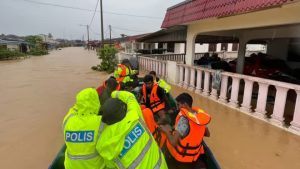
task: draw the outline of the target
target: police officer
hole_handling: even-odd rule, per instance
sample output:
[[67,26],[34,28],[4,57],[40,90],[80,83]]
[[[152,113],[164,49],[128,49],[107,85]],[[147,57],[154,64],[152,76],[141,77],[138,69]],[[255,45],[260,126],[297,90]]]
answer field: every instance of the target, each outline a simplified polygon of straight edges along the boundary
[[101,110],[103,117],[102,121],[106,124],[97,147],[99,153],[107,163],[109,168],[113,168],[116,167],[120,169],[122,168],[139,169],[149,168],[154,169],[166,169],[167,167],[164,157],[155,141],[143,121],[140,107],[133,94],[125,91],[114,91],[111,98],[106,101],[102,107]]
[[97,91],[92,88],[88,88],[79,92],[76,97],[76,102],[65,117],[63,122],[64,138],[65,143],[67,147],[65,153],[65,160],[64,164],[66,169],[87,169],[85,168],[94,169],[101,169],[105,167],[103,158],[99,156],[99,155],[96,149],[101,132],[103,128],[103,124],[101,121],[102,116],[99,116],[98,114],[100,107],[100,103]]
[[153,76],[154,80],[154,82],[158,84],[159,86],[165,90],[166,94],[170,95],[169,94],[171,89],[171,85],[169,85],[166,81],[162,79],[157,77],[156,74],[156,72],[154,71],[150,71],[150,72],[149,74]]
[[114,76],[119,83],[121,84],[121,88],[124,89],[132,87],[133,89],[137,84],[137,80],[133,78],[136,73],[137,75],[137,71],[133,70],[132,70],[130,62],[128,59],[123,59],[125,60],[122,60],[121,64],[119,64],[118,63],[117,68],[114,72]]

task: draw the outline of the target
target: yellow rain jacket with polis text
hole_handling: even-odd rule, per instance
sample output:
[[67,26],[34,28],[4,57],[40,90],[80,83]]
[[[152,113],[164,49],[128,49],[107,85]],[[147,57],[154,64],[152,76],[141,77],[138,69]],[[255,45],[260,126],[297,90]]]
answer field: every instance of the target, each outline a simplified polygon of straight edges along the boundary
[[100,133],[104,126],[103,123],[101,125],[101,116],[98,115],[100,104],[99,98],[96,90],[92,88],[88,88],[81,91],[76,97],[76,104],[71,108],[66,116],[65,116],[63,124],[64,136],[64,140],[67,147],[65,154],[65,160],[64,164],[66,169],[101,169],[105,167],[103,158],[99,156],[96,147],[98,141],[100,137]]
[[142,118],[142,113],[138,104],[134,96],[128,97],[125,96],[130,96],[129,92],[121,91],[116,91],[112,93],[112,98],[118,98],[127,104],[127,113],[125,117],[120,121],[114,124],[110,125],[105,125],[105,128],[97,145],[97,149],[104,160],[110,162],[109,168],[116,167],[120,169],[143,169],[147,168],[152,169],[167,169],[167,165],[165,161],[164,157],[158,146],[146,126]]

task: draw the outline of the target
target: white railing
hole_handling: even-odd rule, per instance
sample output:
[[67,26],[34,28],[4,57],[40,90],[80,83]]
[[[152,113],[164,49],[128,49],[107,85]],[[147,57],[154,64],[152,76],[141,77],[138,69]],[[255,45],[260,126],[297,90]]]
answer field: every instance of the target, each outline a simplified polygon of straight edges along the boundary
[[[220,72],[221,77],[222,77],[219,90],[214,89],[212,84],[213,84],[212,78],[216,71],[215,70],[199,67],[190,66],[182,64],[177,64],[174,62],[169,62],[143,57],[139,57],[140,69],[147,71],[155,70],[160,77],[170,79],[175,79],[172,83],[201,95],[205,96],[231,107],[238,109],[247,114],[266,121],[300,135],[300,85],[293,84],[249,76],[226,72]],[[294,99],[288,98],[288,93],[290,91],[295,95]],[[290,117],[285,114],[287,107],[290,111]],[[267,108],[272,105],[273,109]],[[273,98],[270,104],[270,98]],[[173,70],[167,70],[169,69],[175,69]]]
[[185,61],[185,54],[144,54],[146,55],[141,55],[139,56],[146,57],[160,60],[169,61],[174,61],[180,63],[184,63]]
[[[221,73],[222,78],[220,88],[221,86],[220,92],[212,88],[212,83],[211,79],[216,70],[177,64],[180,74],[178,85],[182,87],[193,91],[198,94],[211,97],[211,98],[227,104],[234,108],[237,108],[244,112],[246,112],[258,118],[268,121],[277,126],[283,127],[300,134],[300,85],[296,85],[277,81],[260,78],[238,74],[226,72]],[[286,126],[284,113],[287,100],[287,95],[289,90],[293,90],[297,95],[295,106],[293,113],[293,119],[290,124],[291,125]],[[274,86],[276,90],[276,93],[273,111],[268,113],[272,114],[268,119],[266,110],[269,88],[269,86]],[[251,102],[253,101],[253,86],[254,82],[258,84],[258,96],[256,104],[256,109],[253,111]],[[229,96],[228,91],[229,88],[228,83],[230,78],[231,82],[231,91]],[[243,79],[244,83],[244,87],[240,88],[240,83]],[[242,92],[242,102],[238,99]],[[239,93],[240,89],[244,91],[240,92]]]
[[139,69],[145,71],[154,71],[156,72],[158,76],[163,78],[167,77],[167,62],[165,61],[158,60],[151,58],[138,56],[140,57],[138,57],[139,67],[140,65]]

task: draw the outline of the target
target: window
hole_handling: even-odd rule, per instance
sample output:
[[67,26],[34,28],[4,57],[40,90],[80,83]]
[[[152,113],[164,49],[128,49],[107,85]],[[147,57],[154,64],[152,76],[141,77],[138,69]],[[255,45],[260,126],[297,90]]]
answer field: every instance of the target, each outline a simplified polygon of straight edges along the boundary
[[232,51],[238,51],[238,43],[233,43],[232,47]]
[[174,54],[175,44],[176,43],[168,43],[167,46],[167,52],[173,52]]
[[209,44],[209,50],[207,51],[211,52],[215,52],[217,47],[217,44]]
[[226,43],[222,43],[221,46],[221,51],[228,51],[228,44]]

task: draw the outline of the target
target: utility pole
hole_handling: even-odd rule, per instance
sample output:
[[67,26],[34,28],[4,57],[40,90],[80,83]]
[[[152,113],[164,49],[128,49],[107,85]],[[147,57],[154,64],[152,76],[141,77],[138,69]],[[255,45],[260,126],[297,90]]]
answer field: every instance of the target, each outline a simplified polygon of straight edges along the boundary
[[89,25],[86,25],[80,24],[80,26],[83,26],[87,28],[87,47],[89,51]]
[[87,27],[87,37],[88,41],[87,39],[88,43],[89,43],[89,25],[86,25]]
[[103,21],[103,5],[102,0],[100,0],[100,12],[101,18],[100,16],[101,22],[101,43],[102,41],[101,46],[103,47],[104,38],[104,34]]
[[112,31],[111,26],[112,25],[109,25],[110,37],[110,46],[112,46],[112,45],[111,32]]

